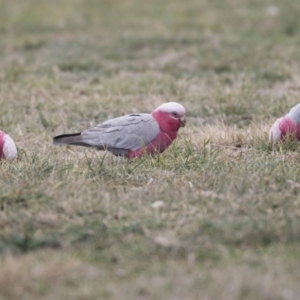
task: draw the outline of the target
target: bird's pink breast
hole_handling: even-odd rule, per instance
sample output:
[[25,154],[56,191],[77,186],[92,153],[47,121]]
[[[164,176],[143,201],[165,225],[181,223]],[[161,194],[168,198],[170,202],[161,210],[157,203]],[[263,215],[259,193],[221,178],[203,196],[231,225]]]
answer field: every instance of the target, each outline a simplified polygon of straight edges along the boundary
[[283,137],[287,135],[288,134],[294,134],[298,141],[299,139],[300,141],[300,125],[296,124],[290,119],[286,117],[280,122],[279,128],[281,132],[282,136]]
[[149,143],[143,147],[137,150],[133,151],[129,150],[129,158],[137,158],[142,156],[146,153],[151,154],[161,153],[172,143],[175,138],[176,140],[177,132],[180,127],[180,120],[172,118],[168,113],[160,111],[154,111],[152,114],[153,117],[157,122],[159,124],[160,130],[156,137]]
[[142,156],[146,153],[151,154],[162,153],[173,141],[176,137],[176,132],[166,133],[162,131],[160,131],[156,137],[149,144],[144,147],[134,151],[129,150],[129,158],[138,158]]

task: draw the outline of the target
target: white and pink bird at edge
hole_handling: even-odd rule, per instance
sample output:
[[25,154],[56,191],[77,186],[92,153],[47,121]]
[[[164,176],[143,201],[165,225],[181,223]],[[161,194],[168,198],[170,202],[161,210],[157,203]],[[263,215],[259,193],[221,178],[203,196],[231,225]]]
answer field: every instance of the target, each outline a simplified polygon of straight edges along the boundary
[[290,110],[285,116],[278,119],[275,122],[272,126],[269,133],[269,141],[275,143],[280,141],[284,142],[287,138],[300,140],[300,103],[299,103]]
[[0,159],[3,159],[12,160],[17,157],[17,149],[15,144],[13,140],[9,135],[2,131],[0,131]]

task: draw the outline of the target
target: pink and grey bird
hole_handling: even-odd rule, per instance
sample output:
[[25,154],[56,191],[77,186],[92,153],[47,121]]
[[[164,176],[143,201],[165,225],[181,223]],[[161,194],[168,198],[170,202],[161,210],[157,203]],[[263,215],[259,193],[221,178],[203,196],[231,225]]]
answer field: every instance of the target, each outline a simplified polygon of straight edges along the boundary
[[17,157],[17,150],[15,144],[13,140],[9,135],[2,131],[0,131],[0,160],[3,159],[12,160]]
[[94,147],[98,150],[105,150],[109,151],[115,155],[130,158],[139,158],[145,153],[152,155],[157,153],[161,153],[176,139],[179,128],[185,126],[186,121],[185,114],[185,109],[181,104],[174,102],[169,102],[163,104],[155,109],[151,114],[144,113],[132,114],[127,115],[108,120],[84,131],[80,133],[59,135],[53,138],[55,144],[63,144],[76,145],[88,147]]
[[278,119],[275,122],[271,128],[269,134],[269,140],[272,142],[284,141],[284,139],[288,136],[296,138],[298,140],[300,140],[300,103],[299,103],[290,110],[285,116]]

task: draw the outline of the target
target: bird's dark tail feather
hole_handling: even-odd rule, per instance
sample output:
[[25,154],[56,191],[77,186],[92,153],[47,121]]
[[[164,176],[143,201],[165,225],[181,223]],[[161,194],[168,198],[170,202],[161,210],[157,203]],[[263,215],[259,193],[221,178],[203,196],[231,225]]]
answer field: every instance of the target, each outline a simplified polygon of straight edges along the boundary
[[65,144],[83,146],[88,147],[92,147],[92,146],[82,141],[82,138],[81,133],[76,133],[72,134],[65,134],[57,136],[56,135],[53,139],[54,144]]

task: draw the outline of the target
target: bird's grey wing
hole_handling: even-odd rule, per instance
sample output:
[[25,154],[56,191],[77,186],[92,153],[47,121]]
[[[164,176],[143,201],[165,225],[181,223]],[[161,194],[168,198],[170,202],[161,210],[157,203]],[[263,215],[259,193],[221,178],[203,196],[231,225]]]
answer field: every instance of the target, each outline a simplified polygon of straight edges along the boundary
[[156,120],[152,116],[151,114],[131,114],[106,121],[96,126],[83,131],[81,134],[83,142],[95,147],[114,148],[124,149],[137,150],[148,144],[150,142],[156,137],[159,132],[159,126]]

